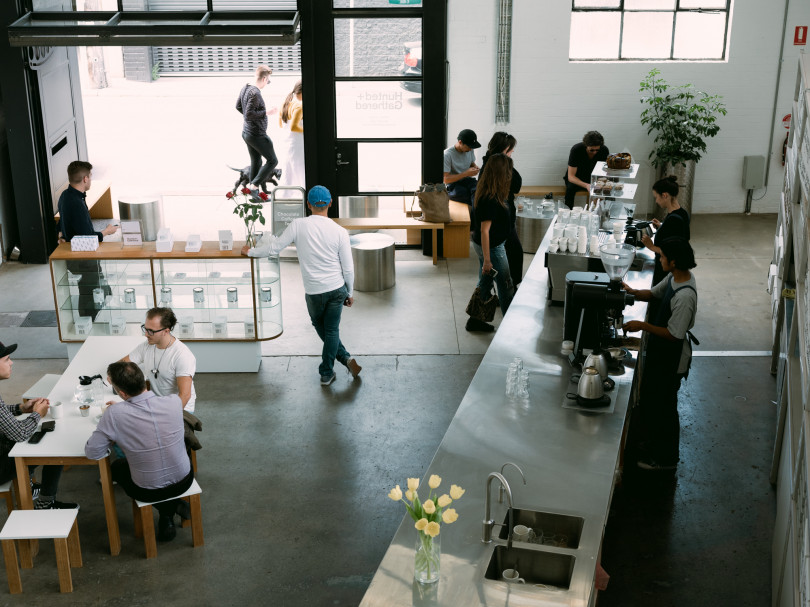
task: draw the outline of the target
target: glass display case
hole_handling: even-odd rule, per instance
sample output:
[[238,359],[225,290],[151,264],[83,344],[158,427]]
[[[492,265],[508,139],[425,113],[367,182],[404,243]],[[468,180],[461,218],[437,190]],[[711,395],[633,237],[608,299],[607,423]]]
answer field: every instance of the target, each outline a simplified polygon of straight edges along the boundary
[[240,255],[239,251],[219,251],[216,243],[205,243],[200,253],[188,253],[177,251],[158,253],[150,242],[137,249],[123,249],[119,243],[102,243],[96,252],[71,252],[69,244],[60,245],[50,258],[54,294],[60,338],[64,342],[81,342],[91,335],[140,335],[146,311],[155,306],[172,307],[178,320],[173,333],[184,341],[257,341],[273,339],[283,332],[279,258],[249,258]]

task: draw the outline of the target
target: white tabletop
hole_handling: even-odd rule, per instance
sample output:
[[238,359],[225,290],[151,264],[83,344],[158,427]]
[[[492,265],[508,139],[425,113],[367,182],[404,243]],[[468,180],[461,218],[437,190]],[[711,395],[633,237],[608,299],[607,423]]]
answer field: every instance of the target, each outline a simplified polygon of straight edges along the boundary
[[[84,343],[48,397],[51,403],[62,401],[63,417],[57,420],[55,430],[46,434],[38,444],[30,444],[26,442],[17,443],[10,452],[10,457],[84,457],[84,445],[96,427],[95,417],[101,413],[100,408],[93,406],[88,417],[81,417],[74,395],[75,388],[79,381],[79,376],[100,374],[106,380],[106,369],[109,364],[123,358],[146,338],[138,336],[90,336]],[[117,400],[108,386],[104,400]],[[44,420],[52,419],[49,413]]]
[[0,540],[67,538],[78,513],[78,509],[66,509],[64,510],[15,510],[11,512],[0,534]]

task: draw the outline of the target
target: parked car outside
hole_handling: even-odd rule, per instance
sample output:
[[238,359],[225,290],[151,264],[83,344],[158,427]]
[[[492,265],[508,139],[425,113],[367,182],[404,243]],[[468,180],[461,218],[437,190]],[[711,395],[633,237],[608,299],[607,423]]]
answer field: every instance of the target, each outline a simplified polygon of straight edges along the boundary
[[[404,42],[404,58],[402,66],[400,68],[400,74],[406,76],[422,76],[422,44],[420,40],[413,42]],[[400,86],[405,90],[416,93],[421,94],[422,90],[422,81],[401,81]]]

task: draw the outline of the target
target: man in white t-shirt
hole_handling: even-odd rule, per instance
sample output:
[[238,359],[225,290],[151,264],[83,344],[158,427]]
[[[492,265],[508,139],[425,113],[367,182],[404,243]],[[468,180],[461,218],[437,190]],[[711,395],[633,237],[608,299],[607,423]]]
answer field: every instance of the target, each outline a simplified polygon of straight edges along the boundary
[[193,383],[193,377],[196,371],[196,359],[191,350],[171,333],[177,321],[176,316],[170,308],[156,307],[147,311],[145,323],[141,326],[147,340],[138,346],[127,356],[120,360],[124,362],[132,362],[138,365],[149,383],[151,389],[156,395],[163,396],[174,394],[179,396],[185,410],[193,413],[195,409],[196,392]]
[[345,366],[355,379],[362,369],[343,345],[339,336],[339,326],[343,306],[351,307],[353,303],[354,268],[348,232],[328,217],[328,209],[331,203],[331,195],[327,187],[316,185],[308,192],[308,205],[312,214],[307,217],[294,219],[279,237],[267,233],[255,248],[243,247],[242,254],[254,257],[274,255],[295,242],[303,280],[307,307],[313,326],[323,342],[322,359],[319,369],[321,385],[327,386],[335,380],[334,363],[336,359]]

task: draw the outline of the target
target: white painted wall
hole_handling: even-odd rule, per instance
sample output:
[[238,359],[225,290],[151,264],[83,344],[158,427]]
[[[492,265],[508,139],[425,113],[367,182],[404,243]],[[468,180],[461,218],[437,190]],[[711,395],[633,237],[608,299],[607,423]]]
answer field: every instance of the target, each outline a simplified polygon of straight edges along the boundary
[[[513,157],[527,185],[561,185],[569,149],[588,130],[600,130],[612,152],[628,150],[642,166],[639,175],[639,212],[649,212],[653,203],[649,193],[654,173],[647,160],[653,141],[640,124],[639,83],[651,67],[658,67],[669,84],[691,83],[708,93],[723,95],[728,111],[717,137],[709,140],[707,153],[697,167],[693,213],[735,213],[744,211],[746,192],[741,186],[744,155],[766,155],[768,149],[785,3],[781,0],[734,0],[727,62],[635,62],[570,63],[568,59],[571,0],[514,0],[511,85],[511,122],[507,125],[495,125],[494,81],[497,38],[497,2],[490,0],[449,0],[448,57],[450,64],[448,145],[455,143],[455,135],[463,128],[474,128],[484,146],[495,129],[514,134],[519,142]],[[810,1],[789,0],[788,22],[776,127],[768,189],[754,192],[753,212],[776,212],[782,180],[781,149],[786,131],[778,123],[791,107],[799,47],[793,47],[793,27],[810,24]]]

